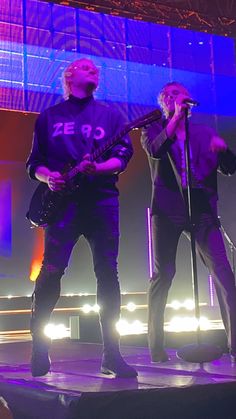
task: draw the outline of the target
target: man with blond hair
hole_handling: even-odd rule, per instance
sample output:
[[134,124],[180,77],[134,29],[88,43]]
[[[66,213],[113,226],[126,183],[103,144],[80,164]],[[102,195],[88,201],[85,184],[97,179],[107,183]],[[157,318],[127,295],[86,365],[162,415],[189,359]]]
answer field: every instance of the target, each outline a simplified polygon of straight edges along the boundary
[[67,195],[54,220],[45,227],[45,246],[42,267],[36,282],[33,298],[31,329],[33,342],[31,368],[33,376],[43,376],[50,370],[49,341],[43,334],[43,330],[60,295],[60,280],[67,266],[73,248],[82,234],[91,248],[95,275],[97,280],[97,301],[100,308],[99,312],[103,343],[103,353],[101,371],[106,374],[113,374],[119,377],[136,377],[137,373],[134,368],[127,364],[120,354],[118,333],[115,327],[120,315],[120,289],[117,270],[117,261],[119,242],[119,208],[117,183],[119,173],[125,170],[133,152],[129,137],[122,138],[97,161],[90,161],[90,154],[99,147],[105,145],[107,141],[121,131],[125,122],[114,106],[95,100],[93,94],[99,83],[99,70],[89,58],[82,58],[70,64],[63,74],[64,96],[66,100],[42,112],[36,122],[33,145],[27,164],[28,171],[31,178],[46,183],[50,191],[57,193],[67,191],[69,187],[62,174],[63,168],[72,161],[76,162],[82,176],[78,187]]

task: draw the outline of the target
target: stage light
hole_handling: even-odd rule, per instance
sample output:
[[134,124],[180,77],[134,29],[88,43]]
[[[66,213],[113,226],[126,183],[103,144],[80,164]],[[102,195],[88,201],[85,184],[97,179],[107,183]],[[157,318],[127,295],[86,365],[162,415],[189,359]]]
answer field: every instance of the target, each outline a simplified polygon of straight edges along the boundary
[[7,297],[8,299],[12,299],[14,297],[12,295],[8,295]]
[[183,307],[190,311],[194,310],[195,306],[195,304],[193,300],[191,299],[186,299],[183,304]]
[[96,303],[93,307],[93,311],[97,313],[99,313],[100,309],[100,306],[97,304]]
[[182,317],[176,316],[171,319],[169,323],[165,328],[166,331],[173,332],[179,332],[196,331],[199,323],[201,331],[202,330],[207,330],[211,329],[210,322],[207,317],[200,317],[200,322],[194,317]]
[[138,320],[136,320],[131,323],[124,319],[120,319],[116,324],[116,328],[118,332],[121,336],[136,334],[142,334],[146,332],[146,328],[145,324]]
[[179,300],[174,300],[169,304],[167,306],[175,310],[180,310],[178,309],[184,308],[191,311],[192,310],[194,309],[195,305],[193,300],[191,299],[186,299],[182,304]]
[[32,263],[30,276],[30,280],[33,282],[35,282],[39,274],[41,267],[41,263],[42,265],[41,259],[39,260],[34,260]]
[[91,312],[92,310],[92,306],[88,304],[86,304],[82,307],[82,311],[87,314]]
[[131,312],[135,311],[137,307],[135,303],[131,302],[129,302],[126,307],[127,307],[127,310]]
[[152,278],[153,274],[153,249],[152,236],[151,217],[151,211],[149,207],[147,209],[147,226],[148,244],[148,257],[149,273],[149,277]]
[[211,274],[209,274],[208,277],[208,284],[209,290],[210,302],[210,306],[213,307],[214,305],[214,300],[215,294],[214,289],[213,278]]
[[96,304],[92,306],[90,304],[86,304],[82,307],[82,311],[86,314],[91,313],[89,312],[93,312],[98,313],[100,310],[100,308],[98,304]]
[[57,324],[59,325],[51,324],[47,324],[44,329],[44,333],[45,335],[53,340],[54,339],[62,339],[66,337],[69,337],[70,333],[64,324]]
[[200,326],[201,330],[210,330],[212,328],[209,320],[207,317],[202,317],[204,316],[200,317]]
[[179,310],[181,306],[181,304],[178,300],[174,300],[170,303],[170,307],[171,307],[175,310]]

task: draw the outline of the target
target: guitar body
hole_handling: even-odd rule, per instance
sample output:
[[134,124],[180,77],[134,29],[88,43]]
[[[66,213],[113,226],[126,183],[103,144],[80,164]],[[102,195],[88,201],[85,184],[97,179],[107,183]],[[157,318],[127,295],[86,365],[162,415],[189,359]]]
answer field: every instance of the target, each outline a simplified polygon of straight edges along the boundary
[[64,192],[52,192],[48,187],[46,183],[40,183],[36,189],[31,199],[29,209],[26,216],[33,225],[39,227],[45,227],[52,223],[56,218],[58,212],[63,203],[65,196]]

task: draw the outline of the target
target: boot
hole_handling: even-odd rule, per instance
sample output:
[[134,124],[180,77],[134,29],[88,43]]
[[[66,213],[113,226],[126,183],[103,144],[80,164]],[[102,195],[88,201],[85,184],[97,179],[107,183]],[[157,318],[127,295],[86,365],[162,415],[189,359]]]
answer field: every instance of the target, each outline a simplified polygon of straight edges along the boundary
[[166,362],[170,360],[168,353],[163,349],[158,350],[160,351],[156,351],[156,352],[151,354],[151,362],[156,363],[162,363]]
[[[116,377],[123,378],[133,377],[137,377],[137,372],[132,366],[128,365],[121,355],[119,345],[120,337],[116,329],[116,323],[119,318],[119,306],[112,314],[108,309],[106,313],[100,313],[100,321],[103,343],[103,352],[101,366],[101,372],[104,374],[112,374]],[[113,304],[113,308],[116,306]]]
[[101,372],[108,375],[112,373],[115,377],[124,378],[133,377],[137,377],[138,374],[136,370],[125,361],[120,353],[119,349],[115,348],[117,349],[104,350],[102,358],[101,368]]
[[[62,274],[57,274],[53,275],[46,272],[46,274],[42,268],[36,283],[35,290],[32,296],[32,309],[31,314],[30,327],[32,338],[31,372],[33,377],[42,376],[46,375],[50,371],[51,362],[48,351],[52,340],[46,337],[43,332],[45,325],[49,322],[51,313],[60,295],[60,283],[59,279]],[[45,286],[46,283],[50,284],[50,288],[47,284],[47,289]]]
[[51,366],[51,361],[48,353],[50,344],[50,339],[46,338],[47,337],[37,336],[37,337],[33,335],[32,338],[32,345],[31,366],[31,372],[33,377],[42,376],[46,375],[49,371]]
[[32,338],[32,350],[30,363],[31,367],[31,372],[33,377],[42,376],[48,373],[50,369],[51,363],[48,351],[51,343],[51,339],[45,336],[43,331],[44,331],[45,326],[49,320],[49,315],[44,317],[39,313],[41,315],[35,316],[35,304],[33,304],[32,309],[32,313],[30,323],[30,327]]

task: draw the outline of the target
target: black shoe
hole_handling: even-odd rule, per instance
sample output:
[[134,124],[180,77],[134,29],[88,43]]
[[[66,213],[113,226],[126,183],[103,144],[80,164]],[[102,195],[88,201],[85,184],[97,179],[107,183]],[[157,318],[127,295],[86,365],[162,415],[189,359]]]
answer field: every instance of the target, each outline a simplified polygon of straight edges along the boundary
[[116,376],[114,377],[120,378],[137,377],[138,374],[136,370],[131,366],[127,364],[121,355],[119,351],[112,351],[110,352],[104,352],[103,354],[101,368],[101,372],[104,374],[112,374]]
[[32,351],[31,360],[31,372],[33,377],[42,376],[46,375],[49,371],[51,366],[51,361],[48,353],[49,345],[49,341],[43,340],[45,339],[36,339],[38,340],[33,339]]
[[151,357],[151,361],[154,363],[163,363],[169,361],[170,359],[167,353],[163,348],[162,350],[158,351],[154,354]]

